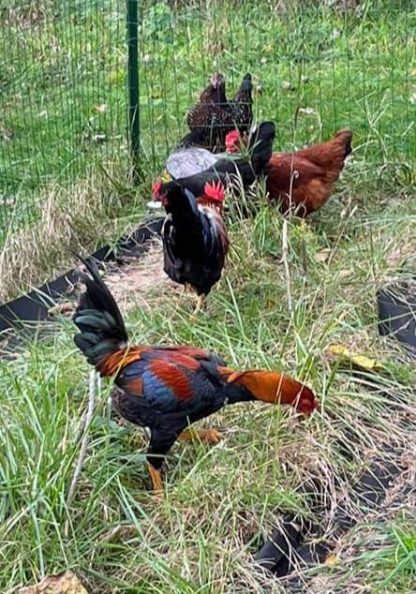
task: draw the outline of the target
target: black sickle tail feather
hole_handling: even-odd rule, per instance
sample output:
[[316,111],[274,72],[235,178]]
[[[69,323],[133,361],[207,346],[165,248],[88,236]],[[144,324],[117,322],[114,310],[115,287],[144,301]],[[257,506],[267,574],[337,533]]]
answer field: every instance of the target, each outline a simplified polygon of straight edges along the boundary
[[75,344],[85,355],[90,364],[95,366],[108,356],[117,351],[127,343],[128,337],[121,313],[110,291],[100,277],[96,266],[78,256],[83,263],[91,276],[83,273],[82,280],[86,286],[86,290],[80,297],[78,306],[72,320],[81,332],[74,337]]
[[203,214],[199,211],[195,197],[191,192],[176,183],[172,182],[168,186],[166,211],[170,217],[166,222],[163,235],[166,249],[170,252],[172,250],[171,256],[176,257],[183,258],[187,256],[191,253],[198,254],[204,251],[203,237],[204,227]]
[[274,123],[270,121],[266,121],[261,123],[258,127],[254,129],[250,136],[249,141],[248,148],[252,151],[251,156],[251,160],[254,171],[256,175],[260,175],[266,166],[272,155],[273,148],[273,144],[275,137],[276,128]]
[[252,77],[250,73],[247,73],[244,77],[239,89],[234,99],[234,102],[251,100],[252,86]]

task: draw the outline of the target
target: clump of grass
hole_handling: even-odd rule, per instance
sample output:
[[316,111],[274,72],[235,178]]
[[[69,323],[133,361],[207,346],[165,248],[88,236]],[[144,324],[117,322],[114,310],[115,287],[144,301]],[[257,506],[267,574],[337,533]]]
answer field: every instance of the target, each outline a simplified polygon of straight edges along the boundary
[[30,226],[16,232],[12,223],[0,256],[0,303],[19,295],[23,288],[36,287],[60,273],[65,272],[74,261],[70,249],[86,253],[113,241],[123,233],[136,228],[143,217],[145,203],[140,197],[140,186],[135,190],[123,188],[112,175],[109,182],[108,173],[91,172],[84,180],[70,188],[54,184],[39,196],[39,220]]

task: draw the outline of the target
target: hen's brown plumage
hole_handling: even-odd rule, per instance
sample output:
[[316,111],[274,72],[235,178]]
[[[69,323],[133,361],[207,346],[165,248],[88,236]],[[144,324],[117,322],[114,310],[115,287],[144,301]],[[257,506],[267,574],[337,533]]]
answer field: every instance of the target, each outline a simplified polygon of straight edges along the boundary
[[217,72],[212,75],[210,83],[201,94],[198,103],[190,109],[187,118],[188,126],[191,132],[181,140],[180,145],[185,147],[194,146],[202,146],[214,150],[224,150],[225,135],[234,128],[233,122],[234,118],[232,105],[227,100],[225,88],[225,79],[222,74]]
[[273,154],[266,168],[267,182],[267,189],[271,200],[279,200],[284,211],[294,208],[299,216],[306,216],[322,207],[330,197],[333,185],[338,179],[346,158],[351,152],[352,131],[348,130],[341,130],[330,140],[293,153],[279,153]]

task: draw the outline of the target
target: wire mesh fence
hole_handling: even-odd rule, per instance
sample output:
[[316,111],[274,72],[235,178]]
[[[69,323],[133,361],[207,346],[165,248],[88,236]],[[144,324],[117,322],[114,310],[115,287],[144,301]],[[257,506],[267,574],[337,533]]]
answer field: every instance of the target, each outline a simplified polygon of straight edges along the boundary
[[[185,115],[215,69],[226,74],[227,92],[232,96],[246,72],[251,72],[254,80],[254,119],[271,119],[277,122],[277,148],[283,150],[329,137],[340,127],[352,128],[357,156],[371,168],[376,164],[402,163],[411,165],[416,153],[414,112],[416,103],[415,48],[412,31],[416,30],[415,2],[326,1],[318,2],[275,0],[191,0],[138,2],[139,78],[139,104],[132,107],[140,125],[140,146],[143,168],[156,172],[171,149],[187,131]],[[5,233],[36,220],[42,207],[42,189],[52,183],[74,184],[91,168],[112,161],[125,166],[126,175],[129,167],[128,130],[127,5],[122,0],[52,0],[24,1],[0,0],[0,245]]]
[[410,69],[415,49],[411,34],[416,23],[413,3],[349,3],[350,7],[343,10],[344,4],[329,7],[325,2],[297,3],[240,1],[236,2],[198,2],[182,3],[177,7],[162,2],[150,3],[143,9],[140,40],[142,140],[144,150],[149,151],[153,160],[173,147],[185,130],[184,115],[207,83],[208,75],[215,69],[225,73],[232,96],[246,71],[252,72],[255,80],[255,119],[274,119],[278,126],[277,146],[285,148],[292,143],[302,144],[327,137],[341,127],[352,127],[357,138],[356,145],[365,144],[371,162],[415,156],[414,97],[415,72]]
[[68,183],[83,175],[87,168],[98,161],[126,153],[125,26],[124,4],[116,0],[74,0],[59,2],[55,0],[20,1],[0,0],[0,230],[17,228],[36,219],[42,206],[39,200],[41,189],[51,182]]

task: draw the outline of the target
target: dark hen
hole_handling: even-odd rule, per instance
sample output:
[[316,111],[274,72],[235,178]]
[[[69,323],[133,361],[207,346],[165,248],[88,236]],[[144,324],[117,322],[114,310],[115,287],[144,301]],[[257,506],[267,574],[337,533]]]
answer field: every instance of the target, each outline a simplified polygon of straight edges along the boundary
[[187,117],[187,121],[190,131],[179,143],[179,147],[201,146],[217,152],[224,149],[225,137],[227,133],[233,129],[233,109],[226,97],[225,82],[224,76],[217,72],[212,75],[211,82],[201,94],[198,103],[190,109]]
[[[226,188],[230,182],[239,179],[244,188],[250,186],[264,171],[272,154],[272,149],[275,136],[275,124],[272,122],[263,122],[256,128],[252,132],[249,137],[247,155],[228,156],[221,157],[212,166],[205,170],[185,178],[177,179],[178,183],[189,190],[196,196],[202,196],[204,189],[206,183],[221,181]],[[161,191],[163,194],[165,186],[162,183]],[[155,194],[154,198],[159,198]]]

